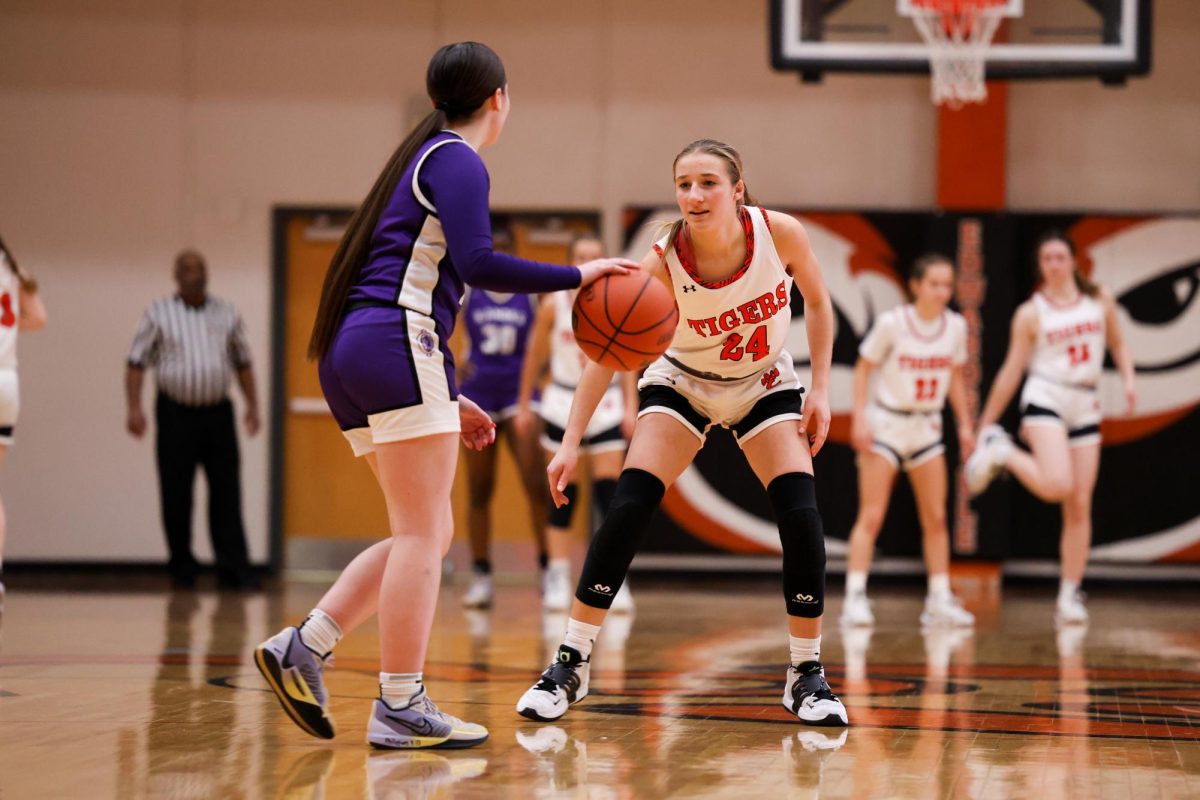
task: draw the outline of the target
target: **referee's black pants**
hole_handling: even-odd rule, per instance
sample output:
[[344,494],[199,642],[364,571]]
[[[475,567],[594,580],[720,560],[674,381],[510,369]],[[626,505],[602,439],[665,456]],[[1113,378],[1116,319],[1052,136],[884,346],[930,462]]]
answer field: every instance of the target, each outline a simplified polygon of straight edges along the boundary
[[157,441],[156,446],[163,523],[169,552],[169,568],[176,583],[191,584],[199,567],[191,550],[193,501],[196,467],[201,465],[205,470],[209,499],[208,519],[218,578],[223,583],[238,585],[250,576],[241,510],[240,461],[232,402],[226,400],[214,406],[193,407],[180,404],[159,393],[156,402]]

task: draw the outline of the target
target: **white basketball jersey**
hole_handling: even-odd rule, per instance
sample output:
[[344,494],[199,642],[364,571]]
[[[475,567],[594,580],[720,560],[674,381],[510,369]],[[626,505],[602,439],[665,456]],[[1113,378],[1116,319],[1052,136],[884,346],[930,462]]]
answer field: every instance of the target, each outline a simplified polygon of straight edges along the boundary
[[1098,383],[1103,365],[1106,343],[1104,309],[1099,301],[1081,292],[1076,301],[1068,305],[1058,305],[1038,291],[1033,296],[1032,301],[1038,317],[1038,333],[1028,372],[1056,383],[1085,386],[1094,386]]
[[880,315],[859,347],[860,355],[880,368],[874,391],[875,402],[885,408],[902,411],[937,412],[943,408],[954,367],[965,363],[967,356],[967,332],[965,318],[947,309],[934,321],[919,319],[912,305],[904,305],[889,310]]
[[0,369],[15,369],[17,365],[17,345],[18,325],[20,317],[20,283],[5,254],[0,250]]
[[697,277],[687,244],[677,239],[670,251],[663,253],[666,237],[654,246],[663,255],[670,275],[679,312],[679,321],[668,356],[691,370],[727,378],[747,377],[774,363],[784,348],[791,322],[790,298],[793,281],[777,253],[763,208],[745,206],[741,213],[746,235],[746,263],[731,276],[717,283],[705,283]]
[[550,370],[551,380],[561,386],[572,388],[578,386],[587,358],[577,343],[573,333],[572,320],[573,303],[577,294],[576,290],[554,292],[549,298],[554,314],[554,322],[551,330],[550,351]]

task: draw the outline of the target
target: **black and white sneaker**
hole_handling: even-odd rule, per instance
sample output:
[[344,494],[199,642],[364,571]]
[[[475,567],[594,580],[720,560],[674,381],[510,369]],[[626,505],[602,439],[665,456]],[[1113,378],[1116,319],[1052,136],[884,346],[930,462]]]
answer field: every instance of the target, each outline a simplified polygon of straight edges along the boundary
[[586,697],[588,692],[590,660],[586,659],[575,649],[564,644],[558,650],[555,661],[543,672],[540,680],[522,695],[516,707],[519,714],[535,721],[553,721],[562,717],[570,705]]
[[849,725],[846,710],[839,698],[832,692],[826,680],[823,667],[816,660],[788,667],[782,704],[804,722],[816,726],[843,727]]

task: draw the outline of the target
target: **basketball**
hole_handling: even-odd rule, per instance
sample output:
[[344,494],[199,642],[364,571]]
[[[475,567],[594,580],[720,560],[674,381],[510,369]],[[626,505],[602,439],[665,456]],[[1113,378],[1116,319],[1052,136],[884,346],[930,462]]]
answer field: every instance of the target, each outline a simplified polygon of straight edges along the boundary
[[620,371],[630,371],[646,367],[665,352],[672,340],[678,319],[678,309],[671,291],[662,282],[643,272],[607,275],[580,290],[572,310],[572,325],[577,342],[588,358],[608,368]]

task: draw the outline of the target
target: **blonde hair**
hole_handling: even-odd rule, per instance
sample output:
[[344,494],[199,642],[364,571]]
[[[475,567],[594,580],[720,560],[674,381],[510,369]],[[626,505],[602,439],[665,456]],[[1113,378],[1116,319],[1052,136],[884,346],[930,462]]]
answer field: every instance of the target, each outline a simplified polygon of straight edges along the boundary
[[[677,154],[672,164],[672,176],[679,160],[685,156],[697,153],[701,153],[714,156],[724,161],[732,185],[736,185],[739,181],[743,181],[743,192],[742,205],[756,205],[755,201],[745,187],[741,155],[731,145],[712,139],[698,139],[687,145]],[[673,246],[684,225],[684,220],[681,218],[671,223],[664,224],[663,229],[668,231],[664,254]]]

